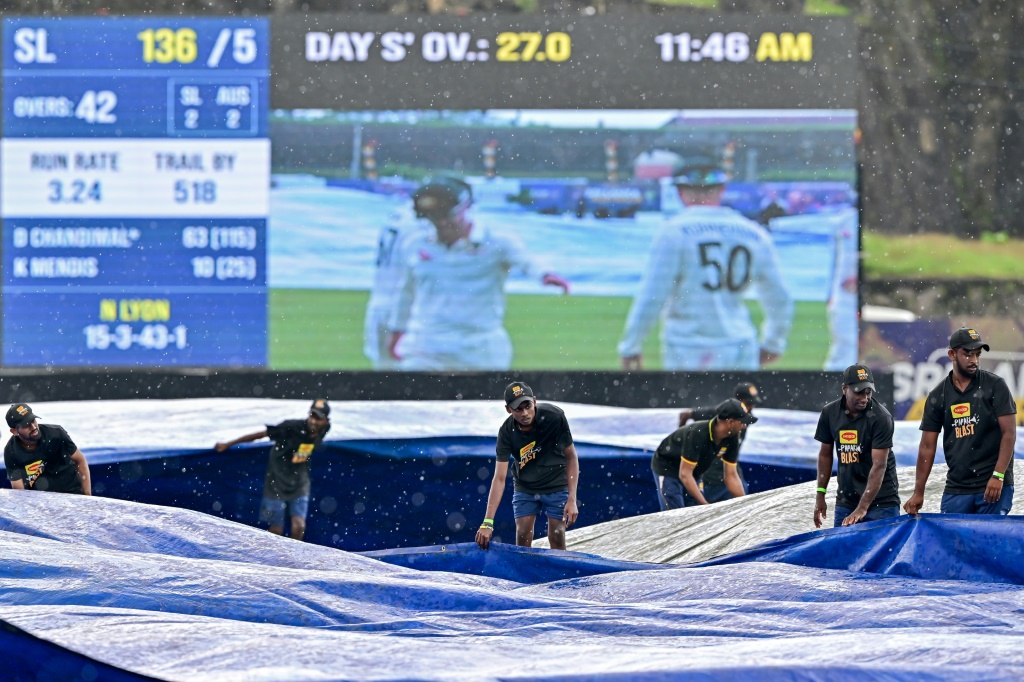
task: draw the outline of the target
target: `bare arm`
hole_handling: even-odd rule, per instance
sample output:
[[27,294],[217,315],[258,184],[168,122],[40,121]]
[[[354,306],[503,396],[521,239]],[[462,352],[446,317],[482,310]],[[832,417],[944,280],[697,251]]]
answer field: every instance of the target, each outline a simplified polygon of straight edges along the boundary
[[91,479],[89,467],[85,457],[81,450],[77,449],[71,457],[71,461],[75,464],[79,480],[81,484],[84,495],[91,496]]
[[579,475],[579,465],[578,456],[574,445],[570,445],[564,449],[564,453],[566,460],[566,469],[568,481],[568,487],[569,497],[564,509],[563,521],[565,522],[566,528],[570,527],[578,517],[577,496],[577,490]]
[[[497,461],[491,483],[485,515],[485,519],[493,519],[500,504],[505,489],[508,467],[508,462]],[[475,540],[482,549],[487,549],[493,534],[493,528],[489,528],[482,525],[477,531]]]
[[684,426],[687,422],[693,419],[693,415],[694,411],[692,408],[683,408],[679,413],[679,425],[680,427]]
[[217,452],[221,452],[235,445],[248,442],[252,442],[264,438],[268,437],[268,432],[265,430],[249,434],[248,434],[227,442],[220,442],[215,445],[215,449]]
[[12,489],[19,490],[25,490],[25,485],[23,479],[19,479],[15,480],[10,481]]
[[682,459],[680,464],[679,477],[687,492],[701,505],[707,505],[708,503],[699,487],[693,474],[695,464]]
[[542,278],[542,284],[546,286],[554,286],[562,289],[562,293],[566,295],[570,293],[570,286],[569,282],[556,273],[545,273]]
[[852,525],[860,521],[866,514],[871,504],[876,497],[882,483],[887,464],[889,448],[871,449],[872,461],[865,489],[856,509],[843,521],[843,526]]
[[926,485],[933,466],[936,451],[939,432],[935,431],[922,431],[917,458],[915,488],[911,498],[904,504],[904,509],[908,514],[916,516],[923,504]]
[[741,497],[745,495],[742,483],[738,473],[738,469],[737,465],[729,462],[724,462],[723,473],[724,483],[730,494],[734,497]]
[[820,528],[827,514],[827,504],[824,493],[820,491],[827,489],[831,477],[833,457],[833,443],[820,443],[817,465],[817,488],[814,515],[814,523],[816,528]]
[[[1016,436],[1016,414],[998,416],[998,421],[1002,435],[999,448],[999,454],[993,473],[1005,473],[1013,454]],[[984,495],[985,502],[996,503],[1002,496],[1003,480],[993,475],[988,481]]]
[[643,363],[642,354],[639,354],[624,356],[621,359],[623,371],[638,371],[642,369]]

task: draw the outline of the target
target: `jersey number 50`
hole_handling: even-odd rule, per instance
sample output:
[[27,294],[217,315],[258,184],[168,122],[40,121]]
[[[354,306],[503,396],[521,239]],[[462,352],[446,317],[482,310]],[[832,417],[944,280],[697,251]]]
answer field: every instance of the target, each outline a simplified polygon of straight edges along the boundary
[[705,271],[706,278],[702,285],[706,289],[710,291],[719,291],[724,287],[731,292],[739,292],[746,288],[750,280],[751,253],[744,245],[737,245],[732,248],[723,262],[723,248],[721,242],[705,242],[699,244],[701,263]]

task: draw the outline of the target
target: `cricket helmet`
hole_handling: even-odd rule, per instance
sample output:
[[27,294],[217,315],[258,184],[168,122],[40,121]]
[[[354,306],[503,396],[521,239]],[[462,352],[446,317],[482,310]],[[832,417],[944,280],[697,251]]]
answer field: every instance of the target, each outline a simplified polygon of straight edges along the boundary
[[459,179],[446,177],[432,177],[426,179],[414,193],[412,198],[415,212],[418,218],[441,218],[448,217],[472,203],[472,190],[469,184]]

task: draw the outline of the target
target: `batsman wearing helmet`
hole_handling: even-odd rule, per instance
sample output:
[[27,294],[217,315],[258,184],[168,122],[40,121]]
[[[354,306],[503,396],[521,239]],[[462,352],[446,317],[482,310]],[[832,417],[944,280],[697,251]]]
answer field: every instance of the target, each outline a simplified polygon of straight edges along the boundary
[[[525,247],[511,234],[475,225],[468,213],[473,201],[472,188],[465,182],[456,178],[439,177],[426,179],[412,196],[415,215],[429,221],[435,230],[415,233],[402,243],[398,263],[400,277],[395,307],[388,325],[391,330],[389,348],[400,369],[433,371],[509,369],[512,361],[511,341],[503,325],[505,310],[504,283],[511,272],[531,273],[534,269]],[[556,274],[546,273],[541,278],[543,284],[556,286],[568,293],[568,283]]]
[[390,322],[398,295],[402,271],[400,256],[405,241],[414,235],[433,233],[435,227],[425,218],[416,216],[411,209],[406,208],[393,213],[380,231],[373,283],[364,319],[364,353],[375,370],[397,370],[398,362],[391,354],[389,344],[391,335]]
[[[793,314],[793,304],[780,275],[775,246],[767,230],[732,209],[721,205],[727,174],[713,163],[699,160],[678,164],[671,177],[685,209],[663,226],[654,239],[645,273],[633,302],[618,349],[625,370],[642,370],[642,345],[661,316],[663,368],[670,370],[711,370],[756,369],[776,360],[785,350]],[[765,312],[760,338],[744,299],[753,287]]]

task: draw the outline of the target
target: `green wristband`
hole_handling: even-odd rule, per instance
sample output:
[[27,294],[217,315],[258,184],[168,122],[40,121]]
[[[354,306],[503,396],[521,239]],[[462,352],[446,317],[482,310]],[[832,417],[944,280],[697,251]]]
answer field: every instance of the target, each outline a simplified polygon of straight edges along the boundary
[[992,474],[992,478],[993,476],[1001,481],[1003,481],[1005,477],[1005,473],[995,472],[995,470]]
[[827,489],[823,487],[819,487],[815,489],[817,493],[825,494],[827,493]]
[[493,526],[493,521],[495,521],[491,518],[485,518],[483,521],[483,523],[488,524],[492,524]]

